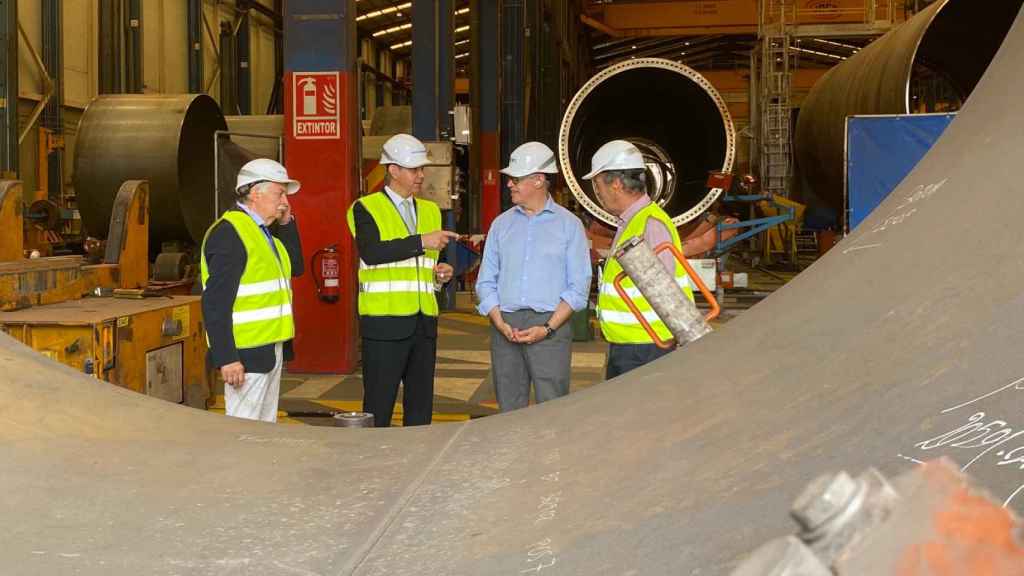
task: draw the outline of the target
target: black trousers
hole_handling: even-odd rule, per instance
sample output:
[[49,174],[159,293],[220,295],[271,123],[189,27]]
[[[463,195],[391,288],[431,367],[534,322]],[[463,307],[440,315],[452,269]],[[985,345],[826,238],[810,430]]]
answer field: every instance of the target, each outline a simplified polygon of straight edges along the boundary
[[363,411],[374,414],[375,427],[386,427],[390,426],[399,386],[403,382],[403,426],[427,425],[431,423],[436,352],[436,337],[429,337],[423,327],[423,321],[419,320],[415,331],[409,338],[389,341],[362,338],[364,400]]
[[610,379],[635,369],[669,353],[675,349],[663,349],[653,344],[620,344],[610,343],[606,368],[606,380]]

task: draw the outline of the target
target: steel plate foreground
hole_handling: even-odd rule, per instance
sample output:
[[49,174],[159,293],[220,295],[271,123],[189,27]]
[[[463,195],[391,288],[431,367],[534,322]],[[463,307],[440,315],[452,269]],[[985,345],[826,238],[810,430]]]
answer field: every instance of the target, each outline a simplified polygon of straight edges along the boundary
[[727,574],[743,555],[770,538],[790,531],[787,506],[809,480],[826,470],[878,468],[895,475],[920,460],[949,455],[1009,506],[1024,510],[1024,356],[1020,346],[1024,314],[1024,251],[1018,215],[1024,212],[1020,165],[1024,152],[1024,116],[1018,109],[1023,86],[1024,22],[1019,16],[1002,49],[956,121],[920,165],[856,232],[789,285],[719,331],[633,374],[538,407],[470,422],[415,429],[364,430],[265,425],[243,422],[150,399],[77,374],[2,338],[0,342],[0,542],[0,571],[4,574],[160,575],[181,574],[251,575]]

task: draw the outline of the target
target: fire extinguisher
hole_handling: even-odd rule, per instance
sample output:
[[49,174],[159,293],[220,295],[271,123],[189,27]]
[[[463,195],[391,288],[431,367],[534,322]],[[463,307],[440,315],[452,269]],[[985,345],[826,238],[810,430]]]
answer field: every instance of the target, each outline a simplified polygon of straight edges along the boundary
[[318,297],[325,302],[332,303],[337,302],[339,298],[340,259],[335,244],[315,251],[311,259],[311,266]]

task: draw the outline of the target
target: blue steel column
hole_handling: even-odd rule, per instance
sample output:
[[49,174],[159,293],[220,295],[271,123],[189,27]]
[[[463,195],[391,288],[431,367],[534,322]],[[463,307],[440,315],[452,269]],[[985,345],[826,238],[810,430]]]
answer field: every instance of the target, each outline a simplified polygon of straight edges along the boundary
[[[508,158],[512,150],[524,141],[524,77],[523,56],[524,0],[501,0],[501,47],[502,67],[500,84],[502,109],[500,129],[501,143],[500,159]],[[501,211],[511,207],[511,201],[507,187],[501,186]]]
[[435,140],[449,137],[451,133],[451,123],[449,112],[453,109],[454,87],[453,27],[454,17],[452,0],[413,0],[412,14],[413,26],[412,67],[413,91],[412,99],[413,113],[413,135],[423,140]]
[[204,89],[203,83],[202,48],[202,0],[187,0],[187,30],[189,51],[188,56],[188,77],[190,93],[201,93]]
[[[61,5],[61,0],[44,0],[42,7],[43,62],[53,81],[53,93],[42,114],[41,123],[47,134],[63,135],[63,60],[62,56],[63,42],[63,23]],[[63,147],[59,146],[48,153],[47,161],[48,183],[48,196],[50,200],[60,204],[63,188]]]
[[[413,88],[412,101],[413,135],[422,140],[450,139],[452,122],[450,114],[454,104],[454,64],[453,49],[454,17],[452,0],[413,0],[412,15],[413,27],[412,64]],[[449,309],[454,308],[455,298],[455,282],[449,282],[442,294],[442,307]],[[456,230],[454,210],[446,210],[443,216],[446,230]],[[456,245],[452,242],[446,250],[447,262],[453,266],[457,265]]]
[[239,113],[245,115],[251,114],[251,81],[250,56],[251,34],[250,27],[251,21],[249,13],[242,14],[236,37],[236,50],[237,70],[236,74],[237,92],[237,104]]
[[0,0],[0,47],[3,52],[0,56],[0,175],[11,177],[17,172],[19,160],[18,131],[18,43],[17,20],[17,0]]

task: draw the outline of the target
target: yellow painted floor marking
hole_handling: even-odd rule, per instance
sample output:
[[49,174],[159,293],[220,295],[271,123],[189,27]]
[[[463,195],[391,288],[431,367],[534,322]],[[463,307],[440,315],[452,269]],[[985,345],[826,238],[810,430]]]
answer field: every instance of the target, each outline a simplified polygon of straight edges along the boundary
[[321,396],[328,391],[342,382],[344,376],[335,375],[333,376],[319,376],[310,378],[295,388],[282,395],[282,398],[290,398],[313,399]]

